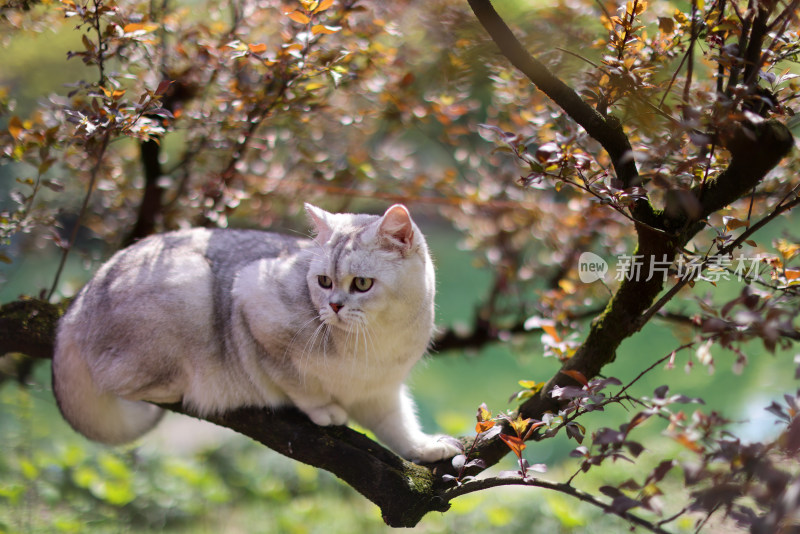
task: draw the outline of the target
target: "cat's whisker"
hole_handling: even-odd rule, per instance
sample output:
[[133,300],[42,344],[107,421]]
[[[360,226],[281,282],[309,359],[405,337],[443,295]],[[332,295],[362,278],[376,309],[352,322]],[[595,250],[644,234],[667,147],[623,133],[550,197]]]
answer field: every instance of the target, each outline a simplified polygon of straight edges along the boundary
[[323,334],[322,342],[323,346],[323,363],[326,369],[328,368],[327,349],[328,345],[330,341],[331,333],[331,326],[325,323],[325,327]]
[[365,345],[367,344],[370,346],[365,349],[368,353],[368,356],[372,356],[373,353],[376,353],[375,344],[372,329],[368,321],[364,317],[363,321],[365,333]]
[[[311,358],[312,353],[321,333],[323,333],[323,338],[325,337],[324,333],[327,332],[327,323],[321,322],[314,331],[307,341],[301,354],[300,360],[302,363],[302,367],[306,368]],[[304,385],[306,378],[305,373],[301,373],[301,380]],[[323,351],[325,345],[323,340]]]
[[377,356],[375,348],[375,344],[370,325],[366,318],[367,317],[362,317],[362,323],[364,327],[365,337],[365,351],[367,354],[367,360],[368,364],[369,364],[373,356]]
[[283,359],[285,360],[289,351],[297,338],[303,331],[307,326],[315,321],[321,321],[321,316],[317,315],[304,323],[295,333],[286,347],[283,354]]

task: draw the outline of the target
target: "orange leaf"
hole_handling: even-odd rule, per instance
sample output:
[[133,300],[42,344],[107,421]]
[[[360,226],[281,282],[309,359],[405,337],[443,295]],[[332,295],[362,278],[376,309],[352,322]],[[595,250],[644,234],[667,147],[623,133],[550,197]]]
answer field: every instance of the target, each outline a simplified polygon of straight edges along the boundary
[[696,453],[702,453],[705,449],[699,444],[684,434],[682,433],[674,437],[680,444]]
[[314,35],[321,34],[332,34],[337,32],[342,28],[338,26],[328,26],[317,24],[312,27],[312,32]]
[[19,138],[24,130],[23,124],[20,118],[16,116],[12,116],[9,121],[8,126],[8,130],[11,135],[14,139],[19,139]]
[[475,429],[476,433],[481,433],[485,432],[495,426],[495,422],[491,420],[486,421],[479,421],[476,425]]
[[632,419],[628,426],[628,431],[632,430],[636,426],[637,426],[646,420],[651,416],[644,412],[638,412]]
[[258,54],[265,52],[267,49],[267,45],[263,43],[259,43],[257,44],[249,44],[248,47],[251,53]]
[[584,386],[588,385],[588,381],[584,375],[580,371],[574,370],[562,370],[561,373],[566,375],[572,378]]
[[294,21],[301,24],[307,24],[310,22],[310,18],[302,12],[296,10],[288,14],[289,18]]
[[139,32],[146,33],[151,32],[159,28],[159,24],[149,23],[131,23],[124,26],[123,29],[124,33],[130,33]]
[[562,341],[554,325],[550,324],[542,324],[541,326],[542,330],[552,337],[557,343]]
[[787,280],[794,280],[800,278],[800,270],[794,269],[786,269],[785,272],[785,276]]
[[511,450],[517,457],[521,458],[522,452],[526,447],[526,445],[523,440],[515,436],[511,436],[503,434],[499,434],[499,436],[507,445]]
[[749,221],[743,221],[734,217],[724,216],[723,219],[724,224],[727,231],[731,231],[743,227],[749,227]]
[[322,0],[319,5],[313,10],[313,14],[315,14],[324,11],[328,9],[332,6],[333,2],[333,0]]

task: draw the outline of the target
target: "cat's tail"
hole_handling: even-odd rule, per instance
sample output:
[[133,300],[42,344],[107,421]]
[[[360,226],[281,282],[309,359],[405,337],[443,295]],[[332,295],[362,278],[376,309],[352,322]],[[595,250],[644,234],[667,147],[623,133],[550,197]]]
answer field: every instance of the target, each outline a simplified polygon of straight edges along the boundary
[[102,391],[93,380],[88,364],[82,356],[79,347],[67,336],[61,335],[57,342],[53,360],[53,389],[60,411],[69,424],[80,433],[92,440],[114,445],[130,442],[143,435],[158,423],[164,412],[161,408],[149,403],[137,401],[130,401],[108,392]]

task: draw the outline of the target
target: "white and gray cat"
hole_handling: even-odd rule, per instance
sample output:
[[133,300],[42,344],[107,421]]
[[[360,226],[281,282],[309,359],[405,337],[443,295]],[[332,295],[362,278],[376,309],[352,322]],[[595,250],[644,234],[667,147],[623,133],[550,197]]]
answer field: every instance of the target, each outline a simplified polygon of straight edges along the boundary
[[344,425],[349,417],[374,432],[379,439],[406,459],[429,462],[451,457],[459,451],[447,440],[423,433],[404,382],[411,368],[427,350],[434,326],[434,270],[425,240],[403,205],[391,206],[382,216],[329,213],[310,205],[305,207],[317,233],[314,240],[251,230],[192,229],[152,236],[114,255],[80,292],[59,324],[53,364],[54,390],[62,414],[74,428],[91,439],[113,444],[131,441],[154,427],[163,411],[151,403],[182,403],[199,415],[221,413],[242,406],[276,407],[292,403],[318,425]]

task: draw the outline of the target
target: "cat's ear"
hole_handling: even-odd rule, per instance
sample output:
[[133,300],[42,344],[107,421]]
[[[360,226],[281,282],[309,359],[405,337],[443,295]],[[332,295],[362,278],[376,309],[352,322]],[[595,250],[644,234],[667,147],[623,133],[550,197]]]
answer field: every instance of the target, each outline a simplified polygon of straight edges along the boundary
[[397,248],[404,254],[411,250],[414,244],[414,226],[409,213],[406,207],[400,204],[397,204],[390,207],[383,216],[379,228],[378,233],[384,242],[393,248]]
[[304,207],[314,228],[315,239],[318,243],[323,244],[328,241],[332,233],[332,230],[328,221],[331,214],[309,203],[305,203]]

